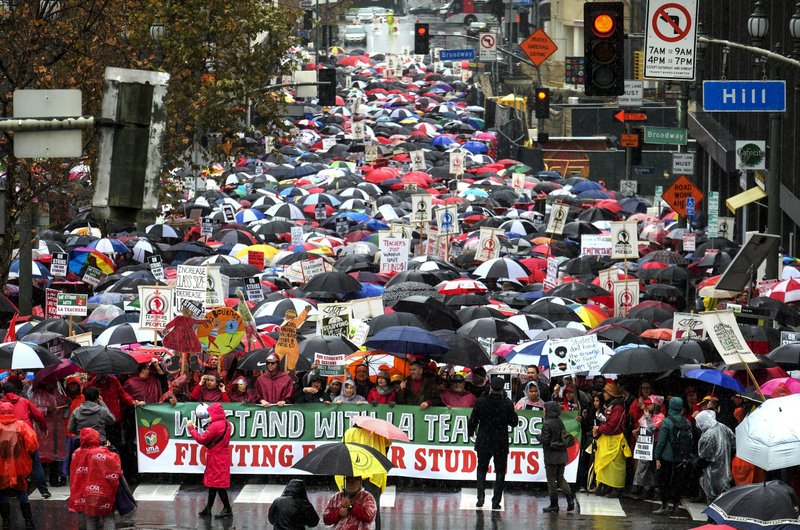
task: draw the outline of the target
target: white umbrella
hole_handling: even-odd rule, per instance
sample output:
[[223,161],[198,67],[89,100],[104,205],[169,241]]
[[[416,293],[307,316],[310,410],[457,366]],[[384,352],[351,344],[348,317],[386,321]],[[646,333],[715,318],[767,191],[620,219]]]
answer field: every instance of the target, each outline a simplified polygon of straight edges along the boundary
[[800,465],[800,422],[796,421],[800,413],[800,394],[797,394],[768,400],[748,416],[736,429],[736,456],[768,471]]

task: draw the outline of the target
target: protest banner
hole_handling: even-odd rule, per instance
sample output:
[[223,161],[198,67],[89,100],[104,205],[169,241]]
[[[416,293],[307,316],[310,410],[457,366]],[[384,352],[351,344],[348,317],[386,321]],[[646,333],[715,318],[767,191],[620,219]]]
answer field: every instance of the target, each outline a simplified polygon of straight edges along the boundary
[[291,226],[291,245],[294,246],[303,244],[303,236],[304,232],[302,226]]
[[601,353],[601,346],[597,339],[597,335],[592,334],[573,338],[548,341],[547,358],[550,364],[550,373],[551,377],[590,371],[599,370],[605,360]]
[[214,226],[213,219],[209,218],[199,218],[200,226],[200,235],[203,237],[208,237],[212,236]]
[[610,221],[611,229],[612,252],[611,259],[638,259],[639,255],[638,246],[638,226],[636,221]]
[[264,252],[258,251],[249,250],[247,253],[247,263],[250,265],[255,267],[259,270],[263,270],[265,265],[265,256]]
[[46,318],[49,318],[59,316],[57,309],[57,297],[59,293],[58,289],[46,288],[45,315]]
[[639,294],[640,285],[638,280],[615,280],[613,289],[614,301],[614,316],[627,316],[631,309],[639,303]]
[[321,376],[326,377],[344,376],[344,364],[345,354],[332,355],[315,352],[314,355],[314,362],[317,366],[316,373]]
[[385,238],[380,241],[380,247],[381,255],[379,272],[401,272],[407,270],[410,245],[410,240],[402,238]]
[[673,318],[673,324],[672,328],[673,334],[673,340],[686,339],[695,339],[700,340],[704,339],[706,335],[701,316],[697,314],[681,312],[675,312]]
[[160,331],[164,329],[168,322],[172,320],[172,311],[173,289],[169,287],[157,286],[138,286],[140,305],[140,310],[139,325],[141,329],[148,329]]
[[700,313],[704,327],[719,354],[727,365],[743,362],[748,363],[753,363],[758,361],[757,357],[752,353],[743,336],[732,311],[717,311]]
[[326,304],[320,303],[317,307],[318,312],[317,319],[317,330],[319,335],[326,336],[348,337],[349,333],[351,314],[350,303],[333,303]]
[[162,258],[158,255],[146,257],[151,272],[156,280],[163,282],[167,279],[164,271]]
[[68,259],[68,253],[53,253],[52,258],[50,270],[51,274],[55,277],[64,277],[67,275]]
[[82,276],[82,281],[87,284],[96,287],[107,275],[103,271],[96,267],[89,265],[86,269],[83,278]]
[[[477,460],[473,441],[469,438],[467,425],[471,408],[430,407],[422,412],[418,407],[398,405],[393,407],[381,405],[367,409],[352,405],[327,406],[314,404],[265,408],[251,404],[221,403],[234,430],[231,439],[231,473],[235,475],[293,475],[298,473],[292,467],[299,459],[319,445],[340,441],[353,416],[368,415],[387,420],[408,434],[410,442],[392,444],[388,456],[395,466],[388,474],[393,476],[443,480],[474,481]],[[196,403],[179,403],[174,407],[168,404],[154,404],[136,408],[138,472],[143,473],[202,473],[205,467],[206,449],[198,444],[189,435],[185,424],[191,420],[198,424],[194,414]],[[518,425],[509,431],[510,447],[506,480],[512,482],[546,482],[542,448],[537,439],[543,422],[543,411],[520,410]],[[576,443],[567,452],[566,479],[573,482],[576,478],[581,435],[577,412],[562,412],[561,417],[568,431],[576,437]],[[491,472],[487,479],[494,480]]]
[[558,261],[556,257],[551,256],[547,258],[546,276],[543,283],[543,287],[546,289],[550,289],[558,285]]

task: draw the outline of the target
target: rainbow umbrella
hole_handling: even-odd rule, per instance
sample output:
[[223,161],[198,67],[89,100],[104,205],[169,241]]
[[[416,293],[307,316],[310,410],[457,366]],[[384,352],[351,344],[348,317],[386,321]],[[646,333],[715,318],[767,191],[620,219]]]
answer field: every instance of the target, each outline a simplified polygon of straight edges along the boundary
[[107,275],[112,274],[115,270],[115,265],[111,258],[100,252],[86,247],[78,247],[70,252],[69,271],[79,276],[83,272],[90,266],[97,268]]
[[610,317],[597,306],[592,304],[579,305],[568,305],[578,316],[585,325],[591,328],[595,328]]

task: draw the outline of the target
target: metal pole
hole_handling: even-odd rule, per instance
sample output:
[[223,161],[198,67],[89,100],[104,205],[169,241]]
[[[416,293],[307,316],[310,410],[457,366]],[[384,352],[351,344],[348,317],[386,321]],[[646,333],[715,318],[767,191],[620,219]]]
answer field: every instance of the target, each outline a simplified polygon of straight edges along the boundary
[[[769,172],[766,184],[768,210],[767,223],[767,233],[781,237],[781,227],[780,189],[781,177],[780,173],[781,161],[781,149],[780,144],[781,138],[782,114],[777,112],[769,114]],[[778,252],[770,254],[767,258],[766,279],[778,279]]]
[[[632,180],[632,163],[633,153],[631,147],[625,147],[625,180]],[[630,124],[626,120],[625,126],[626,134],[631,134],[631,128]]]
[[[19,251],[18,255],[19,265],[19,274],[18,278],[19,286],[19,307],[20,315],[26,316],[32,314],[32,245],[31,222],[31,203],[29,202],[23,206],[19,223]],[[26,175],[23,179],[25,189],[29,188],[29,177]]]
[[[689,88],[688,82],[680,82],[680,96],[677,101],[676,110],[676,116],[678,128],[687,129],[688,125],[688,110]],[[687,152],[688,148],[688,145],[678,146],[678,152]]]

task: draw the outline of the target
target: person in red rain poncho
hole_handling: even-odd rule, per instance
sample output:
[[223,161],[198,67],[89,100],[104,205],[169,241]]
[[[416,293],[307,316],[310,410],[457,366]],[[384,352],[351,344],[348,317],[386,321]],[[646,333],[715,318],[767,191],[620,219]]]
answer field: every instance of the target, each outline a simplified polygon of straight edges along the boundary
[[11,524],[9,497],[13,495],[17,496],[24,519],[26,529],[33,529],[34,525],[30,503],[28,499],[26,478],[32,471],[32,454],[38,450],[38,443],[34,430],[25,422],[16,417],[12,403],[6,402],[0,402],[0,448],[4,456],[0,460],[0,512],[2,518],[4,530],[10,530]]
[[79,432],[80,448],[73,453],[70,469],[70,493],[68,508],[70,512],[82,513],[86,519],[86,528],[114,528],[114,508],[117,491],[122,473],[120,456],[110,450],[104,445],[100,445],[100,434],[93,428],[84,428]]
[[345,485],[343,491],[338,492],[331,497],[327,503],[323,513],[323,520],[325,525],[333,525],[333,530],[372,530],[376,514],[375,498],[362,487],[362,477],[345,477]]
[[215,499],[218,493],[223,503],[223,510],[214,517],[219,518],[233,517],[232,511],[226,489],[230,487],[230,478],[231,456],[229,449],[232,427],[226,419],[224,410],[219,403],[213,403],[208,408],[210,422],[204,433],[199,433],[192,422],[187,422],[188,430],[193,439],[202,445],[206,446],[206,466],[203,483],[208,489],[208,497],[207,506],[198,514],[204,517],[210,516]]
[[273,405],[283,406],[287,403],[291,403],[294,392],[294,382],[288,373],[280,369],[278,355],[271,353],[266,360],[267,371],[262,374],[256,381],[256,396],[257,402],[266,407]]
[[191,401],[211,403],[216,402],[231,402],[226,390],[225,385],[221,383],[219,377],[214,373],[210,373],[202,376],[199,384],[194,389],[191,394]]

